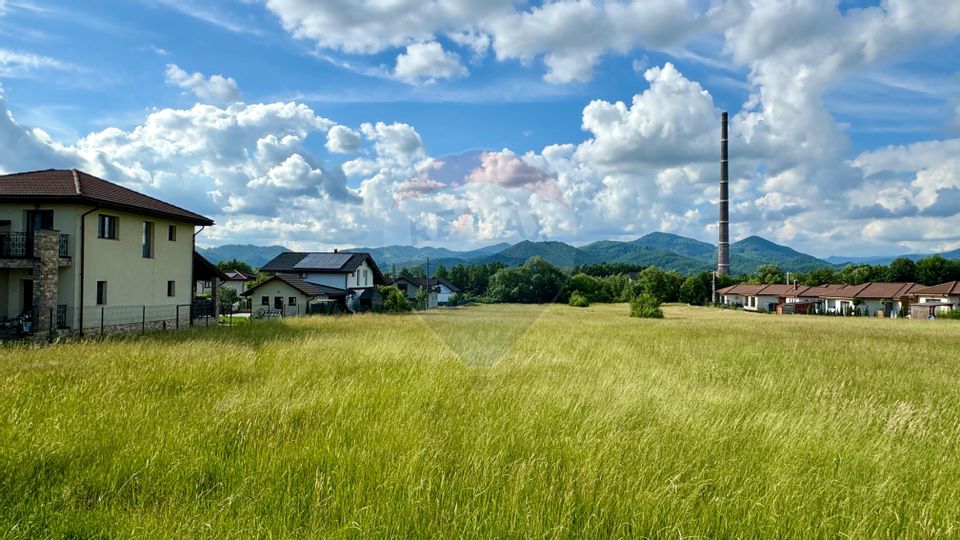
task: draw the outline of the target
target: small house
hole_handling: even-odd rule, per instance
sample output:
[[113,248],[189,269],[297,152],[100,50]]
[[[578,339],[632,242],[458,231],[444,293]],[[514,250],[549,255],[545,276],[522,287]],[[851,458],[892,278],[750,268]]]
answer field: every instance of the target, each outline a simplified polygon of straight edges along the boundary
[[960,309],[960,281],[952,281],[932,286],[916,288],[913,293],[917,301],[911,305],[911,318],[935,318],[938,314],[953,310]]

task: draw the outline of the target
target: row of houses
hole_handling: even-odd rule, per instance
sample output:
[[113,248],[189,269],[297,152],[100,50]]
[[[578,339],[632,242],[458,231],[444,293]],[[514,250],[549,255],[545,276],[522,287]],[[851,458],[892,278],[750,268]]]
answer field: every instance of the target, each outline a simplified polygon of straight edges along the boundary
[[250,288],[255,276],[235,271],[224,273],[196,252],[196,237],[215,223],[209,218],[75,169],[53,169],[0,176],[0,339],[25,332],[55,335],[116,330],[172,328],[217,320],[220,286],[232,288],[256,309],[279,310],[282,314],[376,309],[383,301],[377,286],[394,283],[413,300],[419,287],[429,289],[428,308],[444,302],[457,289],[443,280],[386,279],[369,253],[282,253],[261,269],[272,277]]
[[855,313],[868,316],[895,317],[909,315],[913,318],[928,318],[942,312],[960,308],[960,282],[950,282],[932,286],[926,286],[914,283],[895,283],[870,282],[858,285],[829,284],[820,286],[807,286],[796,283],[767,285],[739,284],[717,290],[719,303],[729,306],[742,307],[745,311],[774,312],[782,314],[808,314],[813,313],[847,315]]

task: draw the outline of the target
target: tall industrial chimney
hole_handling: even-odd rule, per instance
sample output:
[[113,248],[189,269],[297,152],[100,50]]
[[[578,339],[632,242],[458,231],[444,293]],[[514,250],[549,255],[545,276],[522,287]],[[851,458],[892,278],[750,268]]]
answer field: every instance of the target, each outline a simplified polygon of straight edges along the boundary
[[720,177],[719,220],[718,264],[717,269],[717,275],[729,275],[729,209],[728,168],[728,112],[723,112],[721,118],[721,144]]

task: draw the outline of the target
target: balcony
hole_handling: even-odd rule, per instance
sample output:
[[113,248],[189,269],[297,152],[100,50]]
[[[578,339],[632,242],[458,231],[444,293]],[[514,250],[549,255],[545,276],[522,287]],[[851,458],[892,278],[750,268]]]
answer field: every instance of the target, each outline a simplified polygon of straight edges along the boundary
[[[31,233],[23,232],[0,232],[0,259],[16,261],[32,261],[36,255],[35,243]],[[69,265],[69,235],[65,234],[59,234],[58,243],[58,254],[61,260],[61,266]]]

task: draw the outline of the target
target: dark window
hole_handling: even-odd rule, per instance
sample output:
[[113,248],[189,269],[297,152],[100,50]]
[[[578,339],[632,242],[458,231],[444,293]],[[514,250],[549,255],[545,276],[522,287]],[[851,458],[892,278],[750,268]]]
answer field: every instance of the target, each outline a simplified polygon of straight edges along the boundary
[[172,297],[176,295],[175,290],[175,281],[168,281],[167,284],[167,295],[168,297]]
[[107,304],[107,281],[97,281],[96,290],[96,301],[97,305],[103,305]]
[[145,221],[143,225],[142,253],[142,257],[147,258],[153,258],[154,254],[154,223]]
[[117,216],[113,216],[100,214],[98,217],[98,238],[111,239],[118,239],[118,222],[119,218]]
[[289,306],[293,306],[297,305],[297,298],[293,296],[290,296],[288,300],[288,304]]
[[270,303],[269,298],[268,296],[262,296],[261,299],[261,305],[268,306],[269,306]]
[[53,210],[27,210],[27,231],[31,232],[36,230],[43,229],[48,230],[54,228],[53,219],[54,214]]
[[283,297],[278,296],[274,298],[274,309],[282,310],[284,306],[283,303]]
[[174,225],[169,225],[168,228],[168,240],[171,241],[176,241],[177,239],[177,227]]

